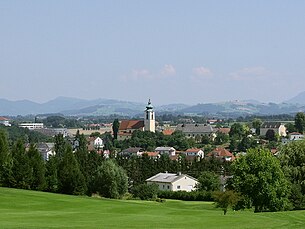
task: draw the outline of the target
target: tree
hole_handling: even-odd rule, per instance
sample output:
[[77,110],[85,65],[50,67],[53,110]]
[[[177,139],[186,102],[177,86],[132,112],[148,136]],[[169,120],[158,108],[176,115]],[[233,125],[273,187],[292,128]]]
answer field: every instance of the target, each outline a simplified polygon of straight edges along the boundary
[[96,172],[95,179],[95,186],[96,190],[101,196],[109,198],[120,198],[127,192],[128,182],[127,176],[125,171],[121,167],[117,165],[111,160],[107,160],[103,162],[101,166],[99,166]]
[[118,137],[118,133],[120,124],[118,119],[115,119],[113,123],[113,126],[112,127],[114,139],[117,140]]
[[286,176],[290,181],[292,189],[291,193],[289,198],[293,205],[294,209],[305,209],[305,181],[304,183],[305,177],[305,141],[294,141],[284,146],[280,149],[280,153],[279,157],[284,172]]
[[28,152],[29,162],[33,173],[32,180],[30,185],[32,190],[43,190],[46,188],[45,171],[45,164],[41,155],[37,149],[35,145],[31,144],[29,149]]
[[229,133],[230,137],[238,137],[236,138],[240,139],[244,136],[248,134],[249,130],[249,128],[247,126],[240,123],[234,123],[231,127],[230,131]]
[[84,177],[80,170],[79,165],[73,154],[71,145],[66,145],[65,153],[64,154],[61,159],[59,163],[58,176],[58,181],[59,192],[66,194],[81,195],[85,194],[87,188],[86,185]]
[[56,155],[58,158],[62,158],[66,148],[66,143],[64,138],[62,134],[59,134],[55,136],[55,144],[54,149],[56,153]]
[[255,212],[268,211],[277,211],[287,209],[288,205],[289,184],[281,168],[279,160],[272,155],[267,149],[249,149],[246,156],[242,156],[233,163],[232,168],[233,172],[232,185],[235,191],[237,191],[251,201],[251,205],[255,207]]
[[4,130],[0,129],[0,186],[9,186],[10,177],[12,172],[12,157],[9,148],[7,133]]
[[218,191],[213,193],[213,197],[217,208],[222,208],[225,216],[229,207],[234,208],[240,199],[240,195],[237,193],[231,190],[227,190],[229,191],[222,192]]
[[262,123],[261,119],[256,118],[252,121],[252,125],[254,129],[255,127],[255,131],[256,135],[258,135],[259,137],[260,133],[260,128],[262,124]]
[[305,129],[305,114],[302,112],[298,112],[295,117],[295,126],[298,132],[303,133]]
[[25,150],[24,143],[22,140],[18,140],[15,144],[12,151],[13,160],[12,175],[13,176],[12,183],[13,187],[17,188],[26,189],[30,189],[31,182],[32,178],[32,167],[31,169],[29,158]]
[[59,161],[58,157],[54,156],[51,156],[47,162],[46,165],[46,187],[47,191],[54,192],[58,192],[59,185],[58,174]]
[[198,179],[199,183],[198,188],[199,191],[216,191],[220,189],[220,179],[219,175],[218,175],[214,172],[213,172],[206,171],[202,172]]
[[275,132],[273,129],[268,129],[266,133],[266,140],[272,141],[276,141],[277,140]]

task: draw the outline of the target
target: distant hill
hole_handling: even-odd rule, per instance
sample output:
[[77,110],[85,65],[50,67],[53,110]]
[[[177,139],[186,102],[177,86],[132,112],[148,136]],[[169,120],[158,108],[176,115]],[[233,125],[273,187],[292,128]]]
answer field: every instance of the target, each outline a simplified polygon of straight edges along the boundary
[[294,104],[298,104],[305,105],[305,91],[302,92],[297,95],[286,101],[284,102],[287,103]]
[[[40,114],[58,114],[58,113],[69,116],[88,116],[109,115],[114,114],[126,116],[142,116],[144,110],[147,104],[109,99],[99,99],[89,100],[66,97],[59,97],[44,103],[36,103],[28,100],[12,101],[4,99],[0,99],[0,116],[6,116],[27,115],[31,114],[35,115]],[[218,103],[200,103],[196,105],[176,104],[171,104],[154,107],[156,112],[160,114],[172,113],[173,114],[206,115],[218,117],[234,117],[250,115],[266,115],[289,114],[293,114],[301,111],[305,111],[305,103],[302,98],[305,100],[305,92],[304,92],[286,102],[278,104],[274,103],[262,103],[256,100],[234,101],[230,101]]]

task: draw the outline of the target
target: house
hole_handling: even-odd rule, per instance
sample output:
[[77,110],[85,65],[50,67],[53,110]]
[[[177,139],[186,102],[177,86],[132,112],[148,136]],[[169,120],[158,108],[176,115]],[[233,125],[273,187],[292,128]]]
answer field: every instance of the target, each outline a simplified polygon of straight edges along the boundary
[[300,133],[297,132],[293,132],[288,135],[290,136],[289,139],[290,141],[303,140],[304,139],[304,135]]
[[203,124],[178,124],[176,128],[176,131],[182,131],[185,135],[187,137],[191,137],[202,136],[206,135],[211,136],[215,131],[211,125]]
[[160,154],[157,152],[145,152],[141,155],[147,154],[146,155],[151,158],[156,159],[160,158]]
[[56,154],[54,150],[54,143],[38,143],[37,146],[37,148],[42,157],[45,161],[48,161],[50,157],[50,156],[54,156]]
[[224,148],[219,148],[221,147],[217,148],[216,148],[210,152],[206,155],[207,158],[212,157],[213,157],[226,161],[233,161],[235,158],[233,154]]
[[4,125],[5,126],[11,126],[11,125],[8,118],[2,117],[0,117],[0,124]]
[[180,152],[179,154],[185,155],[186,160],[191,161],[200,161],[200,159],[204,158],[204,153],[202,149],[192,148],[190,149],[188,149],[185,151]]
[[129,148],[128,148],[120,152],[119,155],[125,157],[137,156],[141,156],[144,152],[145,151],[141,148],[137,147],[131,147]]
[[155,152],[157,152],[161,155],[164,155],[175,156],[176,152],[176,149],[173,147],[157,147],[156,149],[155,147]]
[[274,130],[274,133],[279,135],[280,136],[285,137],[287,135],[286,130],[286,129],[285,125],[279,122],[265,122],[261,125],[260,130],[260,134],[261,136],[265,136],[268,130]]
[[229,134],[231,129],[232,128],[227,128],[221,127],[223,128],[218,128],[217,132],[220,133],[225,134]]
[[159,188],[159,190],[176,191],[186,191],[188,192],[196,190],[196,186],[198,182],[198,180],[188,175],[179,173],[169,173],[165,172],[167,173],[159,173],[147,179],[146,182],[148,184],[156,184]]
[[104,146],[103,141],[100,137],[90,137],[86,140],[88,140],[88,151],[98,150],[103,149]]
[[162,132],[163,134],[168,136],[173,134],[175,130],[171,129],[164,129]]

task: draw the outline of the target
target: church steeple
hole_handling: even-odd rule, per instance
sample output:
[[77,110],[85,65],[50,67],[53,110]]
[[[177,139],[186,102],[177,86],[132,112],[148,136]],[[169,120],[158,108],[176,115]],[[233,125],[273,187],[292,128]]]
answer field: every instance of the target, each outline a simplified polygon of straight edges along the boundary
[[146,107],[146,110],[144,112],[144,130],[148,131],[155,132],[155,113],[153,109],[153,107],[151,103],[150,98]]

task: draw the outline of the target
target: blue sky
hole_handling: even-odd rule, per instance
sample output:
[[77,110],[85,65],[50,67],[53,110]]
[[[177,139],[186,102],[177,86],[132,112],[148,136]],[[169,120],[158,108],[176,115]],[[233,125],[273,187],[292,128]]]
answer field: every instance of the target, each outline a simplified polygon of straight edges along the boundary
[[12,100],[25,99],[42,102],[61,96],[66,96],[90,99],[97,98],[109,98],[141,102],[146,102],[149,97],[156,104],[181,103],[192,104],[233,100],[254,99],[266,102],[281,102],[305,90],[305,1],[298,0],[292,1],[271,0],[265,1],[226,0],[196,1],[163,0],[145,1],[100,1],[55,0],[51,1],[28,1],[1,0],[0,8],[0,97]]

